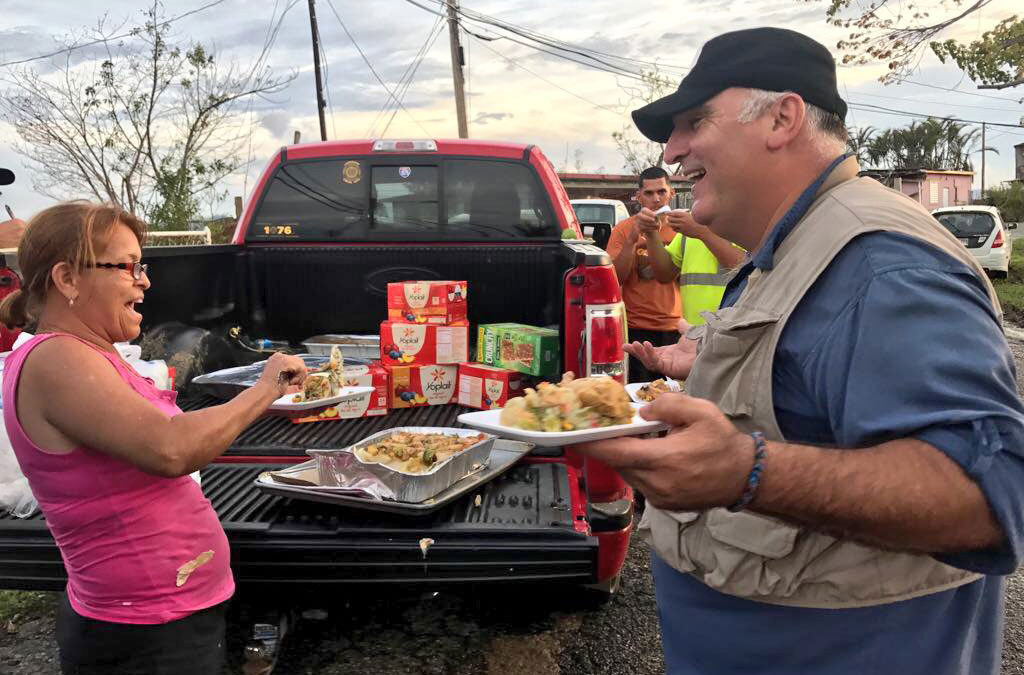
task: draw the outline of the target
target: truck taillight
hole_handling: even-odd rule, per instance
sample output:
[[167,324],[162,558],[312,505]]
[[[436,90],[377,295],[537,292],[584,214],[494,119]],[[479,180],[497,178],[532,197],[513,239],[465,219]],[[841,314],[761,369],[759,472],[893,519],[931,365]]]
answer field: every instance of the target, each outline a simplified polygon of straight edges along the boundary
[[379,140],[374,142],[372,149],[375,152],[437,152],[437,143],[432,140]]
[[998,248],[1004,246],[1004,241],[1002,231],[1001,229],[996,229],[996,236],[994,241],[991,248]]
[[591,305],[586,308],[587,324],[587,375],[608,375],[625,384],[627,375],[627,361],[623,346],[628,337],[627,332],[625,308],[622,301],[611,305]]

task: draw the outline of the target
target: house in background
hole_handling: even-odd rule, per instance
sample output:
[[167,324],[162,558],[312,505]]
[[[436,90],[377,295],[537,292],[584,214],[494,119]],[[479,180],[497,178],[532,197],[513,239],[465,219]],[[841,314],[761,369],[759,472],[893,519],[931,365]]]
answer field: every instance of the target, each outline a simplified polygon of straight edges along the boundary
[[966,205],[971,204],[971,187],[974,175],[973,171],[943,171],[924,169],[891,170],[873,169],[865,169],[860,172],[861,176],[871,177],[894,189],[902,192],[921,204],[929,211],[940,207]]

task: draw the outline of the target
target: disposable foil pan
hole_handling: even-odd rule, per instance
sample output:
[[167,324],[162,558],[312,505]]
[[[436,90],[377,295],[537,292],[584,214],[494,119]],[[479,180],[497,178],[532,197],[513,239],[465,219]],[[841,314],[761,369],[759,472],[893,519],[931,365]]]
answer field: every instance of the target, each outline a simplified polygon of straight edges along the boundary
[[312,337],[302,342],[310,354],[319,355],[329,355],[333,346],[338,345],[345,358],[380,359],[380,335],[349,335],[327,334]]
[[[430,427],[396,427],[372,435],[345,449],[327,450],[310,449],[306,452],[317,460],[320,486],[357,486],[381,499],[390,499],[403,502],[418,503],[435,496],[469,474],[487,465],[496,436],[464,428]],[[463,437],[482,435],[484,439],[442,462],[438,463],[427,472],[414,474],[399,471],[378,463],[362,462],[355,452],[399,433],[442,434]]]

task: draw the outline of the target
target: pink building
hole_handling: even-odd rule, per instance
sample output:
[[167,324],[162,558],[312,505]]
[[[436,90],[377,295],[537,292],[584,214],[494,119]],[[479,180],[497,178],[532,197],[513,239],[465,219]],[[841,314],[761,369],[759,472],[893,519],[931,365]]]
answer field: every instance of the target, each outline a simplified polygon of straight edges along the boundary
[[909,196],[929,210],[945,206],[966,205],[970,203],[970,194],[974,173],[970,171],[941,171],[922,169],[885,171],[885,170],[870,169],[862,171],[860,175],[869,176]]

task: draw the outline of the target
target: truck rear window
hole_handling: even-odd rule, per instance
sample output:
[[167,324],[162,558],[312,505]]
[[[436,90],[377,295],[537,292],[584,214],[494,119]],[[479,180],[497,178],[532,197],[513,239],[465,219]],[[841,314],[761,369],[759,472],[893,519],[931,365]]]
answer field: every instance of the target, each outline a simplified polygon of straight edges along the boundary
[[560,232],[549,199],[534,171],[527,164],[513,161],[421,157],[385,157],[292,161],[278,167],[263,194],[250,225],[247,239],[253,241],[344,241],[519,240],[523,238],[558,238]]

